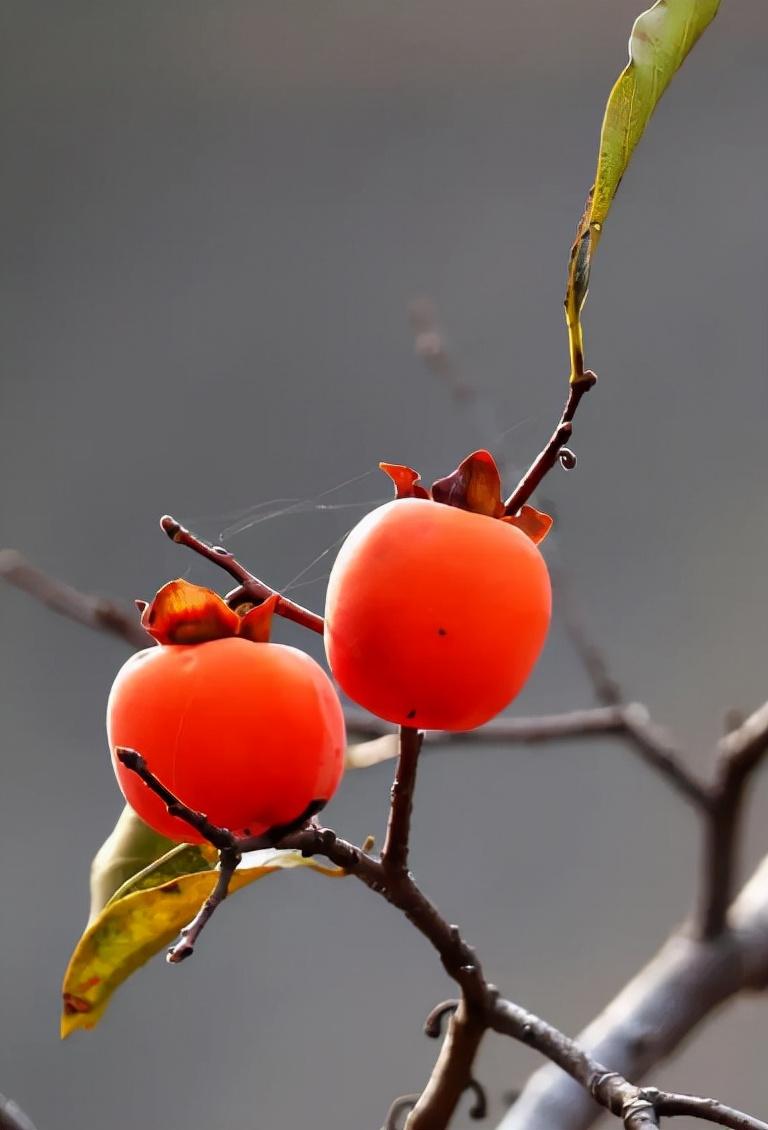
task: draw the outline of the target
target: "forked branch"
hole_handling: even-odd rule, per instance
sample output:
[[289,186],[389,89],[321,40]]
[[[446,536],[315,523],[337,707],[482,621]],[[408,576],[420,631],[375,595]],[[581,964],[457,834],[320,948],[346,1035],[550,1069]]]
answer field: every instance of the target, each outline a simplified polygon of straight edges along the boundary
[[[560,1031],[510,1001],[500,999],[496,989],[485,980],[480,963],[455,926],[450,926],[421,891],[407,870],[389,867],[385,859],[377,860],[329,830],[310,823],[276,841],[275,846],[324,857],[355,876],[370,889],[401,911],[435,948],[447,973],[458,983],[462,996],[451,1019],[441,1053],[431,1078],[406,1119],[406,1130],[446,1130],[464,1091],[473,1084],[471,1070],[483,1034],[491,1028],[539,1050],[591,1094],[599,1104],[621,1118],[627,1130],[646,1130],[659,1125],[659,1117],[690,1114],[736,1130],[768,1130],[768,1124],[712,1100],[636,1087],[616,1071],[608,1070]],[[263,846],[263,837],[237,838],[225,829],[210,825],[204,815],[188,808],[151,773],[142,758],[129,750],[118,755],[167,806],[170,813],[186,821],[225,855],[229,864],[242,853]],[[393,1125],[391,1110],[387,1125]]]

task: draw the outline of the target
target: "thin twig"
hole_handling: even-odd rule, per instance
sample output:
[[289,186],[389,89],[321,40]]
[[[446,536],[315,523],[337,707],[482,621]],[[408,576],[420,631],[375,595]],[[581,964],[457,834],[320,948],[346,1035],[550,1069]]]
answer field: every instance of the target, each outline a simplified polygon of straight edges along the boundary
[[655,1109],[659,1115],[668,1117],[681,1116],[691,1116],[727,1127],[731,1130],[766,1130],[768,1124],[756,1118],[711,1099],[648,1089],[651,1093]]
[[553,570],[553,585],[555,589],[558,612],[571,644],[591,684],[596,701],[604,706],[620,706],[626,702],[626,697],[619,682],[615,678],[610,669],[606,655],[588,629],[573,597],[571,585],[563,570]]
[[2,549],[0,553],[0,575],[6,582],[23,591],[55,612],[94,630],[104,631],[117,636],[135,648],[145,648],[152,645],[153,641],[140,625],[134,611],[123,608],[115,602],[89,594],[85,594],[58,580],[49,576],[30,563],[22,554],[13,549]]
[[395,1099],[390,1106],[382,1130],[401,1130],[401,1120],[403,1115],[411,1110],[415,1105],[419,1097],[418,1093],[414,1093],[401,1096]]
[[218,876],[214,888],[190,923],[181,930],[179,940],[167,951],[166,960],[172,964],[178,964],[192,955],[198,938],[214,913],[227,896],[232,878],[241,860],[240,853],[235,849],[220,850]]
[[551,437],[506,501],[505,512],[509,515],[517,514],[521,508],[530,498],[548,472],[559,462],[570,469],[575,465],[575,459],[571,452],[566,453],[566,446],[572,434],[574,417],[582,398],[594,385],[597,379],[594,373],[586,372],[577,380],[570,384],[567,400],[561,417]]
[[[542,744],[555,741],[611,736],[624,738],[632,751],[636,753],[687,800],[699,809],[709,804],[707,787],[684,764],[683,753],[665,729],[652,722],[646,707],[638,703],[628,703],[616,706],[603,706],[557,714],[529,717],[500,717],[469,733],[451,733],[429,730],[424,736],[425,745],[494,743],[517,744]],[[392,728],[387,723],[349,707],[345,712],[348,730],[360,736],[375,738],[391,734]],[[365,767],[394,756],[394,746],[384,746],[361,750],[356,757],[352,754],[347,764],[351,767]]]
[[437,1039],[441,1037],[443,1033],[443,1023],[446,1017],[453,1015],[458,1008],[460,1002],[456,999],[450,999],[440,1003],[433,1008],[428,1015],[424,1023],[424,1032],[430,1039]]
[[[701,800],[702,788],[682,764],[681,753],[666,733],[651,721],[646,706],[629,703],[527,718],[498,717],[474,732],[455,734],[431,730],[423,738],[427,744],[498,742],[537,744],[551,741],[608,735],[624,735],[638,753],[688,799],[698,804]],[[34,568],[13,550],[0,551],[0,575],[75,622],[116,634],[134,646],[146,647],[151,641],[132,614],[112,602],[79,592]],[[240,578],[251,575],[230,555],[207,545],[170,519],[167,531],[176,540],[225,568],[230,575]],[[363,737],[375,738],[392,734],[392,726],[352,706],[344,710],[348,732]],[[366,767],[394,755],[394,749],[385,746],[350,754],[347,767]],[[241,585],[242,598],[262,599],[273,591],[255,577]],[[314,617],[313,613],[295,606],[298,612],[290,618],[302,623],[301,617]],[[322,631],[322,619],[316,616],[320,628],[312,622],[304,625]],[[737,763],[748,762],[743,754]],[[4,571],[1,562],[10,562]]]
[[[166,515],[160,521],[161,528],[171,540],[192,550],[207,560],[220,567],[238,582],[238,589],[227,597],[230,603],[242,602],[246,598],[261,602],[275,595],[275,591],[246,569],[231,552],[218,545],[210,546],[184,527],[173,517]],[[275,610],[277,614],[317,633],[324,634],[324,618],[279,594]]]
[[544,1021],[509,1001],[497,1000],[491,1022],[495,1030],[503,1032],[543,1053],[548,1059],[578,1083],[601,1106],[623,1119],[626,1130],[639,1130],[643,1127],[658,1125],[658,1116],[692,1115],[737,1130],[768,1130],[768,1123],[709,1099],[663,1092],[653,1088],[641,1088],[632,1084],[617,1071],[609,1071],[578,1044]]
[[381,856],[382,864],[386,870],[393,872],[407,871],[408,861],[411,817],[419,753],[422,745],[423,733],[410,727],[400,726],[398,762],[392,787],[389,815],[386,834]]

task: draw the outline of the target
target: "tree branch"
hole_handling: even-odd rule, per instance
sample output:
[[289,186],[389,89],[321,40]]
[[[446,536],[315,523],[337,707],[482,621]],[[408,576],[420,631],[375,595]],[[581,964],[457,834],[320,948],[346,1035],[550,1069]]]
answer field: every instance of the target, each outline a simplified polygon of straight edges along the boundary
[[[710,1099],[659,1091],[655,1088],[641,1088],[631,1083],[616,1070],[608,1070],[581,1046],[544,1021],[506,1000],[498,1000],[491,1020],[494,1028],[542,1052],[560,1072],[565,1072],[579,1087],[579,1096],[585,1093],[597,1104],[622,1119],[627,1130],[641,1130],[646,1127],[659,1125],[659,1116],[691,1115],[737,1130],[768,1130],[767,1123]],[[545,1126],[551,1130],[555,1124],[545,1119],[543,1110],[537,1114],[538,1121],[527,1125]],[[502,1125],[506,1128],[515,1124],[509,1117]]]
[[[246,569],[233,554],[220,545],[210,546],[184,527],[173,517],[166,515],[160,521],[161,527],[171,540],[192,550],[207,560],[221,568],[238,582],[238,588],[228,595],[228,602],[233,605],[248,599],[261,603],[276,592]],[[278,599],[275,609],[277,614],[317,633],[324,634],[324,618],[277,593]]]
[[[429,731],[423,736],[425,744],[509,743],[540,744],[559,740],[611,736],[623,737],[631,749],[695,807],[704,808],[709,803],[707,786],[701,783],[684,765],[682,753],[665,729],[652,722],[646,707],[636,702],[533,717],[499,717],[468,733]],[[361,737],[375,738],[391,734],[392,728],[388,723],[350,707],[345,713],[348,730]],[[352,767],[364,767],[394,756],[394,748],[385,746],[378,749],[362,750],[357,761],[353,755],[348,763]]]
[[[331,830],[312,824],[271,841],[280,848],[298,850],[305,855],[320,855],[352,874],[402,912],[435,948],[445,969],[461,988],[461,1001],[451,1021],[441,1054],[428,1084],[408,1117],[405,1130],[446,1130],[462,1094],[472,1082],[471,1069],[482,1036],[489,1027],[536,1048],[587,1091],[597,1103],[622,1118],[626,1130],[647,1130],[658,1125],[659,1115],[692,1114],[737,1130],[768,1130],[767,1124],[708,1099],[668,1094],[635,1086],[615,1070],[607,1071],[593,1055],[551,1025],[509,1001],[499,999],[496,989],[486,981],[476,954],[464,940],[458,928],[448,924],[405,869],[395,869],[340,838]],[[203,815],[185,807],[151,772],[138,754],[119,750],[118,757],[167,803],[170,813],[187,821],[221,851],[240,854],[264,846],[264,837],[239,838],[208,823]],[[768,881],[762,881],[756,922],[754,908],[750,913],[747,932],[753,948],[758,934],[760,956],[752,983],[763,984],[768,964]],[[746,944],[736,963],[743,988],[749,950]],[[739,914],[734,912],[734,930],[724,933],[715,945],[732,945]],[[687,1008],[697,1008],[697,997],[686,991],[681,997]],[[704,949],[714,944],[688,939],[687,945]],[[755,898],[745,891],[743,897],[747,905]],[[547,1118],[547,1130],[555,1130],[556,1123]],[[768,880],[768,861],[763,865]],[[518,1111],[522,1098],[512,1111]]]
[[465,1091],[473,1084],[472,1069],[481,1041],[488,1027],[485,1010],[472,1009],[463,997],[456,1010],[451,1017],[438,1059],[427,1084],[407,1119],[403,1130],[444,1130],[449,1124]]
[[556,428],[549,440],[506,501],[505,512],[509,515],[517,514],[522,506],[528,501],[545,476],[559,461],[567,469],[575,468],[575,456],[565,448],[573,432],[573,420],[581,399],[594,385],[597,379],[593,372],[585,372],[580,378],[569,385],[569,392],[563,412]]
[[[649,1070],[676,1050],[688,1035],[723,1003],[744,990],[763,989],[768,981],[768,860],[767,856],[729,910],[730,929],[713,940],[702,939],[683,932],[675,932],[656,955],[577,1038],[578,1044],[595,1057],[633,1079],[641,1080]],[[588,1130],[600,1112],[589,1096],[556,1068],[548,1065],[533,1075],[500,1126],[500,1130],[535,1130],[544,1125],[550,1130]]]
[[704,859],[702,869],[703,882],[698,918],[700,934],[705,938],[714,938],[727,926],[727,910],[733,896],[737,870],[743,812],[749,784],[755,771],[768,751],[768,701],[719,742],[713,782],[709,792],[709,810],[704,832]]
[[385,840],[381,855],[382,864],[385,869],[394,873],[407,871],[408,862],[410,826],[418,760],[423,738],[423,733],[410,727],[400,726],[399,757],[391,792],[391,800]]
[[135,648],[146,648],[154,642],[141,626],[133,610],[125,609],[112,601],[81,592],[58,580],[50,577],[34,566],[20,553],[13,549],[2,549],[0,553],[0,575],[6,582],[23,591],[55,612],[91,629],[107,632],[117,636]]

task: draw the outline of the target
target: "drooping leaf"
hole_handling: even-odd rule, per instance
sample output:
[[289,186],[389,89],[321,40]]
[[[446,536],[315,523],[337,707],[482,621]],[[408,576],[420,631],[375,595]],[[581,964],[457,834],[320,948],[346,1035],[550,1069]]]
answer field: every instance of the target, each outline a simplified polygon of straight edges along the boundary
[[118,888],[107,902],[106,906],[137,891],[149,890],[186,875],[202,872],[210,872],[216,869],[218,853],[210,844],[177,844],[164,855],[131,877]]
[[[197,871],[147,889],[136,890],[108,904],[88,927],[76,946],[65,975],[62,988],[63,1006],[60,1035],[65,1038],[75,1030],[93,1028],[100,1020],[115,990],[137,969],[151,957],[170,943],[194,916],[214,886],[215,876],[211,871]],[[269,849],[247,855],[233,877],[230,890],[234,892],[273,872],[290,868],[307,867],[326,875],[343,876],[344,872],[304,858],[299,852]]]
[[89,923],[93,920],[118,889],[129,880],[176,846],[174,841],[160,835],[144,823],[127,804],[109,837],[99,849],[91,864],[90,883],[91,905]]
[[619,77],[608,98],[602,126],[595,183],[588,199],[571,252],[565,306],[571,353],[571,383],[584,376],[583,346],[580,314],[587,295],[592,257],[599,241],[605,220],[633,153],[662,95],[694,45],[716,15],[721,0],[659,0],[635,20],[629,42],[629,63]]

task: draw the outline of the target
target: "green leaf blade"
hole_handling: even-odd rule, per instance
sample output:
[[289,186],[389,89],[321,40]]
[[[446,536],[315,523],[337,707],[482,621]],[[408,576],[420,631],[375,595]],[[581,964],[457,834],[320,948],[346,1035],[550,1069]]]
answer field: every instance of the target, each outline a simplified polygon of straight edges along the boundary
[[603,225],[634,151],[658,103],[672,79],[699,38],[716,15],[721,0],[660,0],[635,20],[629,42],[629,63],[617,80],[608,99],[602,128],[590,221],[592,225]]

